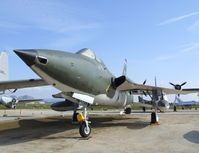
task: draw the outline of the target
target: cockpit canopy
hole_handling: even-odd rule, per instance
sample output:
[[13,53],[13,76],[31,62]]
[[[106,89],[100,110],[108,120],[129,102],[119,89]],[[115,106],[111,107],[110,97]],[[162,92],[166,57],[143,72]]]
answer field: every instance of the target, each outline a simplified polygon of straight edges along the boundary
[[80,54],[84,56],[88,57],[92,59],[96,59],[96,55],[95,54],[92,50],[88,48],[85,48],[80,50],[75,54]]
[[101,64],[105,67],[106,67],[102,60],[98,59],[95,54],[92,50],[88,48],[83,48],[85,49],[82,49],[77,52],[76,53],[76,54],[80,54],[87,57],[95,60]]

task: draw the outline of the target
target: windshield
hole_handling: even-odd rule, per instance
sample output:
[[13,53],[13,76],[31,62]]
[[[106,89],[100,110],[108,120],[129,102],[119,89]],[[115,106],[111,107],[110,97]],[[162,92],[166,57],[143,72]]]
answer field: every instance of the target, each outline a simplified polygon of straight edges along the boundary
[[95,60],[99,63],[105,68],[106,68],[106,67],[102,60],[101,60],[97,58],[96,57],[95,53],[90,49],[89,48],[85,48],[80,50],[75,54],[80,54],[84,56],[88,57]]
[[95,54],[91,49],[85,48],[83,49],[82,49],[75,54],[80,54],[84,56],[88,57],[92,59],[96,59],[96,55]]

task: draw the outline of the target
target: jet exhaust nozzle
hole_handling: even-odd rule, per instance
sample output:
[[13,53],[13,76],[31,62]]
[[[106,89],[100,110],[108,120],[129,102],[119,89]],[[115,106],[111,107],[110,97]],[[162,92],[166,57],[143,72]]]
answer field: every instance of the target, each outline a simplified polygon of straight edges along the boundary
[[117,78],[112,78],[110,86],[108,87],[106,93],[108,97],[113,98],[115,94],[116,89],[122,84],[126,81],[126,77],[125,76],[121,76]]

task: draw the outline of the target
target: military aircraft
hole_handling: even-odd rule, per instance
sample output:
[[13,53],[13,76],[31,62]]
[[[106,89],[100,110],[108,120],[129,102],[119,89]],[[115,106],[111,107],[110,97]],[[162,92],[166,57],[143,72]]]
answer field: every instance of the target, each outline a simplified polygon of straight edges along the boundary
[[[152,108],[154,107],[153,102],[153,97],[148,93],[144,91],[141,92],[144,94],[139,95],[138,98],[138,103],[139,101],[138,105],[137,103],[134,103],[134,105],[137,104],[138,106],[142,107],[144,113],[146,110],[146,108]],[[166,95],[163,93],[162,93],[160,101],[158,102],[156,108],[157,106],[157,108],[160,112],[164,112],[170,108],[170,106],[167,95]],[[155,88],[157,85],[157,81],[155,76]],[[149,99],[147,100],[146,98],[145,100],[143,96],[147,97],[148,95]],[[146,79],[143,83],[143,85],[145,85],[147,80]]]
[[[153,101],[151,100],[147,100],[142,97],[144,96],[138,96],[138,99],[139,103],[134,103],[136,106],[136,104],[141,107],[142,107],[144,113],[146,110],[146,108],[151,108],[155,107],[153,105]],[[161,112],[163,112],[167,111],[170,107],[170,105],[168,99],[166,95],[163,95],[161,101],[159,101],[157,105],[157,109]]]
[[[94,104],[110,105],[114,106],[123,107],[128,114],[130,111],[129,105],[133,103],[134,99],[133,98],[134,94],[139,94],[143,92],[143,91],[152,96],[152,105],[157,108],[158,103],[162,103],[162,98],[163,94],[186,94],[195,92],[193,91],[184,91],[140,84],[135,83],[128,78],[124,75],[116,77],[111,73],[102,61],[97,58],[94,52],[86,48],[74,53],[55,50],[37,49],[17,49],[13,51],[37,74],[45,81],[49,84],[62,91],[59,93],[53,96],[59,98],[64,98],[65,101],[58,103],[54,103],[54,108],[58,108],[63,106],[63,104],[66,109],[71,106],[74,112],[73,116],[73,120],[76,120],[80,123],[79,132],[82,137],[87,137],[90,135],[91,131],[90,123],[88,119],[88,115],[87,106]],[[83,113],[76,113],[76,108],[82,105]],[[153,122],[157,120],[157,110],[152,115]]]
[[[16,92],[17,89],[19,88],[32,87],[44,85],[46,85],[48,84],[44,81],[40,79],[21,80],[15,81],[8,81],[9,76],[8,71],[8,56],[6,52],[0,52],[0,104],[4,105],[7,108],[11,109],[16,108],[16,105],[19,101],[16,96],[10,95],[12,96],[8,95],[8,94]],[[15,90],[10,90],[8,89],[13,89]],[[9,90],[7,93],[6,90]]]

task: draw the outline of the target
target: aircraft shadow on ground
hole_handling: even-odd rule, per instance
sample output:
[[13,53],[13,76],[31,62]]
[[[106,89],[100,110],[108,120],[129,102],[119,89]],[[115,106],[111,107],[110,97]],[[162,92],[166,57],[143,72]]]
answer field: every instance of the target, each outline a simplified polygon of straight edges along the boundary
[[199,131],[194,130],[192,131],[191,131],[183,135],[184,138],[189,141],[193,143],[199,144]]
[[139,121],[139,119],[137,118],[119,118],[110,117],[106,118],[95,118],[91,119],[93,129],[94,128],[98,128],[109,127],[120,126],[124,126],[130,129],[140,129],[144,128],[149,125],[149,122]]
[[[58,118],[46,118],[46,120],[32,119],[20,120],[18,121],[19,127],[17,127],[13,129],[8,129],[0,131],[0,146],[6,145],[10,145],[22,143],[32,141],[39,139],[60,139],[64,138],[69,139],[82,139],[79,135],[78,130],[79,126],[71,124],[71,119],[69,118],[65,118],[62,117]],[[139,121],[134,121],[133,119],[123,118],[106,117],[104,118],[95,117],[91,117],[91,125],[93,129],[98,128],[109,127],[120,126],[124,126],[130,129],[140,129],[144,128],[149,125],[149,122]],[[72,130],[73,129],[77,129],[78,136],[72,132],[71,134],[64,136],[50,136],[50,135],[59,133],[64,132],[68,130]]]

